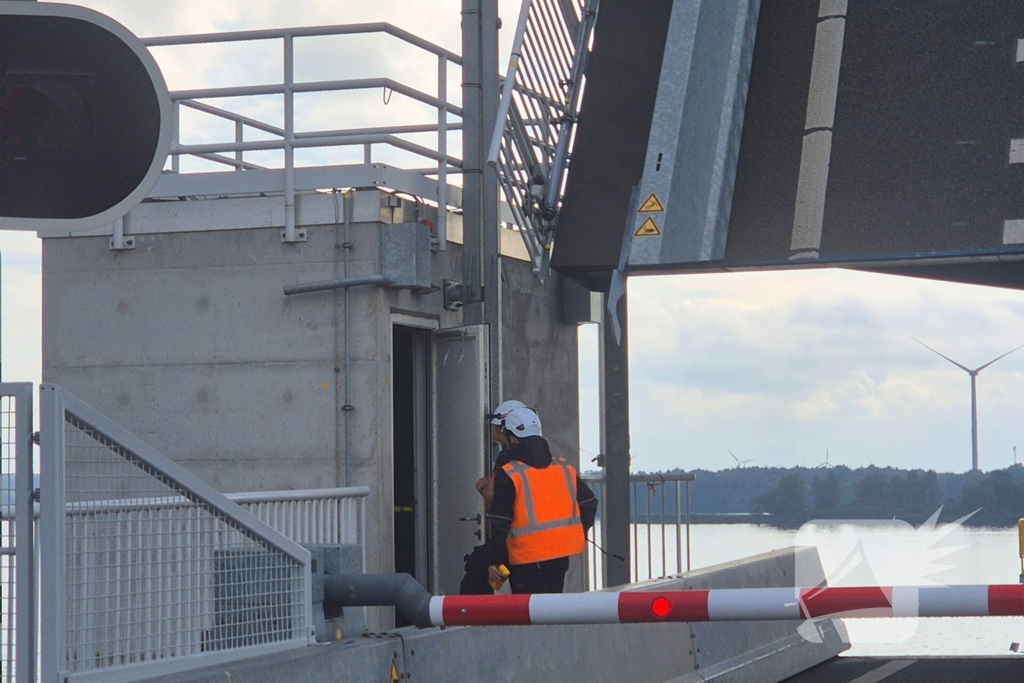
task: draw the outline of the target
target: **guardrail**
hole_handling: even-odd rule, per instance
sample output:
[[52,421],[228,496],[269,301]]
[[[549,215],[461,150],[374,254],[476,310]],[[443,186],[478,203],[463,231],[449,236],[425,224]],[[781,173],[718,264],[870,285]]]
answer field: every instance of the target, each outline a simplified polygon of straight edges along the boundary
[[[365,501],[371,491],[366,487],[351,487],[306,490],[230,493],[224,496],[297,543],[331,545],[350,544],[365,545]],[[14,637],[18,616],[14,598],[17,585],[8,548],[14,548],[14,530],[18,517],[14,504],[5,504],[0,507],[4,553],[0,553],[0,571],[3,587],[0,621],[3,625],[0,647],[3,663],[0,683],[13,683],[19,680],[35,682],[34,674],[30,671],[16,676],[17,661],[34,663],[38,655],[38,627],[30,630],[23,641]],[[161,510],[164,517],[191,504],[187,498],[180,496],[167,496],[162,498],[116,500],[69,503],[66,509],[69,515],[80,517],[80,524],[96,523],[110,515],[125,515],[131,512],[148,515]],[[3,454],[11,453],[14,429],[6,418],[0,434],[5,436]],[[35,604],[31,604],[32,609],[22,611],[20,617],[26,628],[37,623]],[[31,502],[34,533],[29,539],[38,538],[40,510],[39,502]],[[13,420],[13,402],[5,395],[0,414]],[[14,487],[4,482],[5,501],[12,499]],[[4,473],[12,471],[11,463],[4,459]],[[15,647],[18,642],[25,642],[25,647]],[[17,656],[17,651],[24,651],[22,657]]]
[[[448,65],[462,66],[462,57],[388,23],[374,23],[155,37],[142,39],[149,49],[159,48],[259,41],[280,41],[282,45],[283,82],[271,84],[205,88],[171,91],[173,109],[171,159],[171,174],[181,173],[181,156],[190,156],[228,166],[239,172],[266,169],[244,158],[247,153],[279,149],[284,153],[285,242],[303,241],[303,234],[295,232],[295,149],[358,146],[364,150],[364,167],[369,170],[373,163],[372,149],[376,145],[388,146],[408,152],[431,163],[427,168],[410,169],[413,173],[436,176],[436,200],[439,207],[447,207],[449,190],[447,180],[448,173],[461,173],[462,160],[448,154],[448,131],[461,129],[461,122],[449,122],[449,115],[462,117],[462,108],[448,101]],[[428,93],[388,78],[343,79],[299,82],[295,74],[295,43],[297,39],[381,33],[419,49],[437,59],[436,92]],[[387,96],[396,93],[436,110],[436,123],[343,130],[322,130],[296,131],[295,95],[305,93],[332,93],[380,88]],[[234,141],[186,145],[182,140],[181,112],[184,108],[234,123]],[[282,96],[281,126],[201,101],[264,96]],[[414,143],[400,136],[436,132],[436,146],[432,148]],[[439,248],[444,249],[446,242],[446,211],[439,210],[437,225]],[[271,138],[246,140],[246,131],[252,134]],[[367,177],[365,184],[375,184]]]
[[307,646],[313,637],[310,553],[58,386],[41,386],[41,457],[40,554],[47,559],[41,566],[42,683],[129,682]]
[[225,494],[228,498],[267,524],[297,543],[304,544],[324,544],[328,545],[355,544],[363,547],[362,555],[365,569],[366,547],[366,523],[365,502],[370,492],[369,487],[348,487],[323,489]]
[[[632,507],[631,540],[631,581],[636,582],[663,577],[691,570],[690,501],[690,485],[697,477],[692,473],[670,473],[666,474],[636,474],[630,476],[630,495]],[[600,519],[589,534],[589,543],[585,557],[587,591],[604,588],[604,562],[625,561],[615,557],[608,558],[600,546]],[[603,501],[603,474],[584,474],[580,477],[590,485],[599,501]],[[654,501],[658,501],[659,511],[654,511]],[[674,567],[668,558],[674,554]],[[641,500],[647,501],[641,510]],[[660,574],[656,571],[660,562]],[[647,561],[643,567],[642,558]]]
[[2,683],[24,682],[35,683],[37,663],[35,552],[32,513],[33,471],[32,435],[33,415],[33,386],[28,383],[0,383],[0,492],[5,513],[17,513],[19,519],[4,519],[0,524],[0,608],[0,654],[3,664],[0,673]]

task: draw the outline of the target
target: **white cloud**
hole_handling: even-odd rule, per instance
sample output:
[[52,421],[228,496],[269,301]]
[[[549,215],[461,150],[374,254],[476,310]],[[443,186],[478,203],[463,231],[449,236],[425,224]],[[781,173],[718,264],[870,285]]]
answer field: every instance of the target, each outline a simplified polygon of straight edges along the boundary
[[41,378],[41,308],[40,241],[34,234],[0,231],[0,281],[2,301],[0,301],[0,359],[3,363],[2,376],[3,381],[26,381],[38,384]]
[[[816,461],[828,445],[848,464],[886,463],[951,470],[964,470],[970,463],[969,376],[910,340],[912,334],[972,368],[1024,342],[1024,293],[846,271],[788,272],[637,278],[630,282],[630,333],[634,463],[643,468],[730,466],[729,448],[764,462],[790,465]],[[983,467],[1005,466],[1015,438],[1014,399],[1024,378],[1024,351],[1001,361],[979,377],[979,409]]]
[[[763,464],[817,464],[829,447],[832,461],[854,465],[873,463],[964,470],[970,463],[968,376],[914,343],[910,334],[969,366],[977,366],[1024,341],[1024,293],[845,271],[807,271],[636,278],[630,284],[633,466],[644,469],[732,466],[727,448]],[[141,36],[387,21],[447,48],[460,51],[460,0],[379,0],[372,2],[321,0],[287,3],[276,0],[176,0],[161,3],[132,0],[74,0],[112,16]],[[391,39],[348,37],[298,41],[295,66],[299,80],[389,76],[432,94],[437,86],[437,60]],[[3,378],[37,381],[40,375],[39,242],[34,236],[0,232],[3,261]],[[281,47],[277,41],[154,51],[171,88],[281,82]],[[1023,350],[982,373],[978,384],[983,468],[1009,464],[1019,433],[1019,396],[1024,383]],[[349,128],[432,119],[432,113],[396,96],[385,106],[382,91],[301,97],[300,128]],[[592,327],[581,334],[583,450],[597,454],[597,341]],[[279,98],[265,97],[231,102],[247,113],[280,126],[283,116]],[[232,139],[232,125],[194,127],[189,142]],[[518,13],[518,2],[502,2],[504,54]],[[460,102],[460,73],[449,69],[448,92],[451,102]],[[298,163],[324,163],[325,152],[303,152]],[[459,134],[451,135],[451,152],[458,155]]]

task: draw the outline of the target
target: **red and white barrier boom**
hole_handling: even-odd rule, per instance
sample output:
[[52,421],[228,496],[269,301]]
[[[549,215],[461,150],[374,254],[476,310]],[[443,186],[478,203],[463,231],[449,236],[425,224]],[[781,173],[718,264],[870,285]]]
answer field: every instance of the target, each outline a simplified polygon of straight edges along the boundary
[[443,596],[430,598],[429,613],[433,626],[561,624],[782,620],[802,620],[827,617],[925,617],[1024,616],[1024,585],[974,585],[940,587],[848,587],[725,589],[707,590],[477,596]]

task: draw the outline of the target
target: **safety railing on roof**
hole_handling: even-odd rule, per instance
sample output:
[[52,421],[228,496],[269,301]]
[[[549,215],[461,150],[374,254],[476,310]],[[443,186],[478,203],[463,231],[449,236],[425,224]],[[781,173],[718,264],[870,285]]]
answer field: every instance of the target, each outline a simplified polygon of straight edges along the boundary
[[[403,150],[430,163],[427,167],[404,170],[407,175],[419,175],[419,182],[393,188],[436,200],[439,207],[446,207],[459,191],[448,186],[447,175],[461,173],[462,161],[448,153],[448,132],[461,129],[461,122],[449,122],[449,116],[462,118],[462,108],[448,101],[448,65],[462,66],[461,56],[387,23],[360,24],[145,38],[143,42],[150,48],[259,41],[281,41],[283,48],[283,79],[281,83],[242,86],[202,88],[171,91],[174,115],[170,173],[180,174],[182,156],[190,156],[224,165],[242,173],[243,181],[231,184],[238,193],[267,191],[266,168],[246,159],[246,153],[274,150],[283,150],[283,186],[276,188],[285,198],[285,229],[283,239],[287,242],[303,241],[306,237],[295,225],[295,194],[300,189],[319,189],[322,176],[315,176],[313,187],[304,188],[296,183],[295,153],[296,149],[362,146],[363,164],[339,168],[357,172],[337,173],[333,186],[402,185],[397,174],[383,175],[382,170],[387,165],[374,162],[374,148],[381,145]],[[388,78],[373,78],[312,81],[295,81],[295,44],[298,39],[363,34],[386,34],[437,58],[436,92],[428,93]],[[396,93],[436,110],[436,120],[430,123],[345,130],[296,130],[295,95],[305,93],[327,93],[379,88],[389,96]],[[183,108],[234,123],[234,140],[200,144],[182,143],[181,114]],[[208,101],[270,95],[282,97],[281,126],[212,104]],[[181,191],[172,178],[165,174],[150,196]],[[414,143],[402,136],[436,132],[436,143],[433,147]],[[437,235],[439,248],[446,248],[446,211],[438,211]],[[432,180],[433,193],[425,192],[424,176]],[[270,139],[247,139],[247,134],[266,137]]]
[[572,134],[577,117],[592,34],[600,0],[523,0],[487,163],[496,167],[504,197],[520,229],[537,273],[543,275],[547,273],[555,226],[560,208],[565,174],[571,150]]
[[313,639],[310,553],[59,387],[44,384],[41,391],[41,487],[40,518],[41,581],[42,677],[43,682],[132,681],[303,647]]
[[[631,524],[630,551],[631,581],[636,582],[677,574],[691,570],[690,518],[690,485],[696,478],[694,473],[636,474],[630,476]],[[604,568],[607,562],[624,562],[628,559],[609,555],[601,546],[600,517],[589,535],[588,549],[585,554],[587,591],[604,588]],[[599,501],[603,501],[603,474],[582,474],[582,478],[593,490]]]

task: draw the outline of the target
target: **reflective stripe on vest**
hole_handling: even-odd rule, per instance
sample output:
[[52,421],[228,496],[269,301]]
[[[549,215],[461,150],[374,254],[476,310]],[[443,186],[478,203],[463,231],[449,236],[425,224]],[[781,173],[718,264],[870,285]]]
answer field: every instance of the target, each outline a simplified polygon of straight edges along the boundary
[[[515,486],[517,497],[513,519],[507,541],[510,563],[523,564],[570,556],[583,551],[585,544],[577,496],[576,471],[564,458],[558,457],[546,468],[533,468],[519,461],[510,462],[503,467]],[[547,491],[539,501],[534,491],[539,485]],[[556,484],[556,479],[561,479],[562,487]]]

